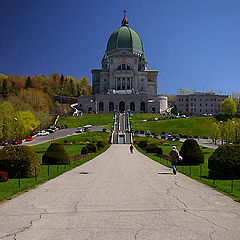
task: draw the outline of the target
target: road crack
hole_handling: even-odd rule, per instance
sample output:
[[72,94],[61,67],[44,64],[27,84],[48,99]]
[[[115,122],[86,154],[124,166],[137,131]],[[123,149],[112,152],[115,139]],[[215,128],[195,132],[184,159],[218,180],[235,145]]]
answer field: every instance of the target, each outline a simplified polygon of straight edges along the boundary
[[232,231],[230,230],[224,226],[222,226],[218,224],[215,223],[207,218],[193,213],[189,212],[189,210],[186,210],[185,212],[193,216],[203,219],[208,222],[215,226],[216,227],[218,227],[225,230],[226,231]]
[[42,217],[43,215],[47,214],[47,210],[45,209],[44,208],[44,212],[40,213],[38,217],[30,221],[30,223],[25,227],[14,232],[15,233],[10,233],[5,235],[2,237],[0,237],[1,238],[9,237],[13,236],[13,239],[16,240],[17,240],[17,235],[24,232],[28,230],[32,227],[34,222],[39,221]]
[[171,187],[167,189],[167,194],[175,199],[179,202],[186,208],[188,208],[186,204],[176,196],[175,195],[171,193],[171,191],[173,187],[172,185]]

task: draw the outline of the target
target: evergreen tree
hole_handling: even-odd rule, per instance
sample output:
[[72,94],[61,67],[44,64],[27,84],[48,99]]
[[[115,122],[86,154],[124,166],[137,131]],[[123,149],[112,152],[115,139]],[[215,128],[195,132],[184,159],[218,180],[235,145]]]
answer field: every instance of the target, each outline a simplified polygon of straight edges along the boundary
[[61,74],[60,81],[60,86],[63,87],[64,82],[65,78],[64,80],[64,76],[65,75]]
[[183,144],[179,153],[183,158],[183,160],[178,164],[187,165],[196,165],[204,163],[204,156],[202,151],[196,140],[189,138],[191,139],[186,139]]
[[2,86],[2,94],[4,98],[5,98],[8,93],[8,87],[7,80],[6,77],[3,81]]
[[25,83],[25,89],[32,88],[33,88],[33,84],[30,76],[28,76]]

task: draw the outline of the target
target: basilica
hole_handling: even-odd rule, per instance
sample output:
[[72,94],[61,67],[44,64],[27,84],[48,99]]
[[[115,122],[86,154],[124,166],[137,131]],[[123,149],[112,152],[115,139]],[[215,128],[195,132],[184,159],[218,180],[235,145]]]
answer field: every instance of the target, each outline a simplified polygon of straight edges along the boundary
[[144,53],[142,40],[136,31],[129,27],[126,11],[120,27],[112,33],[108,41],[106,50],[101,63],[103,68],[92,70],[92,77],[93,95],[89,96],[80,96],[78,99],[78,109],[85,113],[107,113],[131,111],[133,113],[165,113],[168,108],[168,104],[167,97],[163,96],[157,95],[157,82],[158,70],[154,70],[148,69],[148,61]]

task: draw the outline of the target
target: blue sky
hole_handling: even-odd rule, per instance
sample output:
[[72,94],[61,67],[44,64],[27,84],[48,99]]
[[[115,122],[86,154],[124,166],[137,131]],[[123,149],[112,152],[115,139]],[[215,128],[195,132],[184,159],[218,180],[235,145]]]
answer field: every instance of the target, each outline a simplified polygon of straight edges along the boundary
[[48,75],[54,72],[79,78],[85,76],[91,80],[91,69],[101,68],[101,60],[105,52],[108,39],[112,32],[120,26],[123,15],[123,10],[126,9],[130,27],[137,31],[143,42],[145,54],[149,62],[149,69],[159,69],[158,82],[158,93],[174,94],[180,88],[184,88],[199,91],[206,91],[210,89],[218,92],[230,94],[234,91],[240,91],[240,0],[234,0],[132,0],[124,1],[106,0],[102,1],[96,0],[85,1],[79,0],[0,0],[0,73],[21,75],[25,74],[34,75],[42,74]]

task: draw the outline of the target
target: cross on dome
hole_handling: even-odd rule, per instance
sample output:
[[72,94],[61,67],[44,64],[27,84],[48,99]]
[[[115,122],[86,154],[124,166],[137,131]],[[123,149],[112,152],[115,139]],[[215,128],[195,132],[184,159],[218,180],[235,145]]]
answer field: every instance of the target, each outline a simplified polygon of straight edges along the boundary
[[126,12],[128,11],[124,10],[123,13],[124,11],[124,17],[122,21],[122,26],[127,26],[128,27],[129,26],[127,17],[126,16]]

